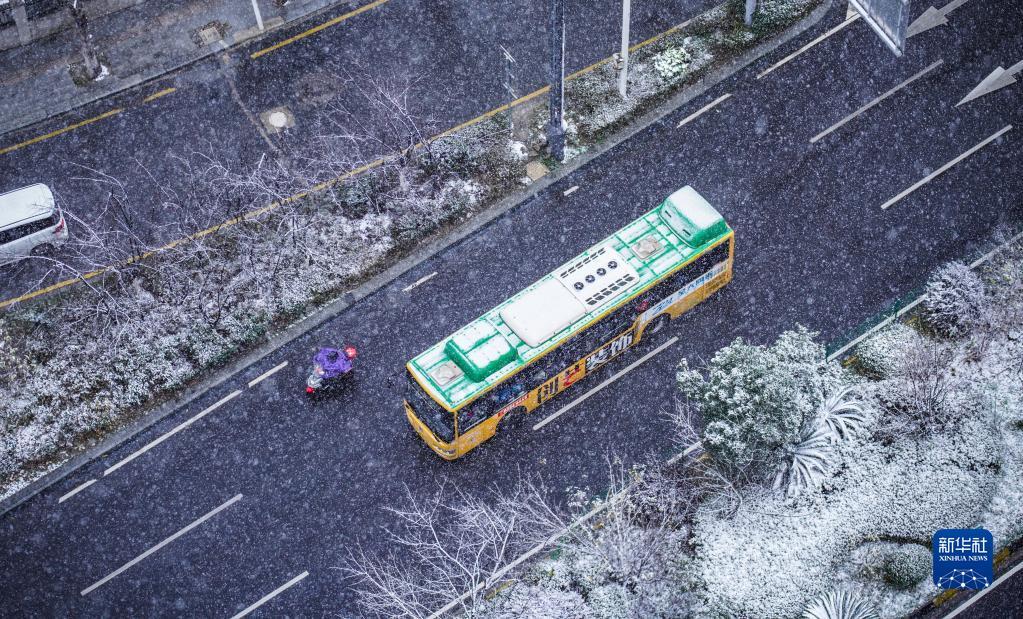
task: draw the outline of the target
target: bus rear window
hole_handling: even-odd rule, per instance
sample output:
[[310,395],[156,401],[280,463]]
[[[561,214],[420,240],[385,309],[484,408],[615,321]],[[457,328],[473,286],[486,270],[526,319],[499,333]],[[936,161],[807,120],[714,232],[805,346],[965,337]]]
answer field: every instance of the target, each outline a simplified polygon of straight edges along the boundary
[[428,395],[422,389],[411,375],[406,372],[408,382],[405,395],[415,414],[434,434],[440,441],[449,442],[454,441],[454,415],[439,405]]

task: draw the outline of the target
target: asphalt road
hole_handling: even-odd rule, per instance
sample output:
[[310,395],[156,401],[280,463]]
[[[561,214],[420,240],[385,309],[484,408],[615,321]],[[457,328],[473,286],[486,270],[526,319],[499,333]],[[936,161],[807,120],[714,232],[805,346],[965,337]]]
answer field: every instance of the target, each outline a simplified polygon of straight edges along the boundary
[[[398,501],[405,484],[425,492],[442,480],[462,487],[509,486],[521,471],[541,476],[551,487],[603,487],[603,453],[612,448],[629,460],[671,448],[670,428],[660,414],[672,405],[674,366],[682,356],[697,362],[738,335],[764,343],[799,321],[833,340],[922,282],[932,267],[975,250],[999,223],[1021,220],[1023,141],[1013,129],[885,211],[881,204],[1011,123],[1019,127],[1023,87],[1009,87],[957,109],[954,104],[995,67],[1023,58],[1022,7],[1013,3],[971,0],[945,26],[914,39],[904,59],[894,59],[863,23],[855,23],[759,81],[756,74],[843,19],[844,8],[833,10],[818,27],[744,70],[475,234],[425,263],[100,459],[93,461],[0,519],[0,609],[13,616],[230,616],[306,570],[310,575],[260,608],[263,616],[352,616],[352,591],[339,570],[347,549],[358,542],[375,551],[392,519],[382,508]],[[735,279],[730,286],[672,326],[679,342],[542,430],[500,435],[457,463],[445,463],[431,453],[409,428],[388,378],[399,374],[406,360],[686,184],[691,184],[717,206],[737,232]],[[346,339],[360,346],[358,378],[344,396],[309,402],[301,392],[308,362],[317,345]],[[943,65],[814,145],[809,138],[939,59]],[[241,394],[109,475],[103,471],[236,390]],[[87,594],[84,590],[240,493],[239,499]],[[634,353],[534,414],[544,418],[639,356]],[[733,97],[678,130],[677,122],[727,92]],[[285,360],[289,366],[250,389],[246,383]],[[401,288],[434,271],[439,275],[406,294]],[[98,480],[62,503],[60,497],[92,479]]]
[[[157,196],[168,199],[190,182],[172,157],[210,156],[231,170],[246,170],[279,144],[276,136],[265,140],[256,124],[261,113],[283,106],[293,114],[295,125],[289,132],[289,143],[300,147],[318,135],[317,122],[332,95],[339,94],[349,105],[354,97],[338,76],[346,73],[381,83],[414,84],[409,108],[421,119],[427,135],[443,131],[512,100],[506,89],[503,46],[517,59],[513,87],[520,96],[545,84],[546,45],[544,4],[523,0],[481,4],[464,0],[404,0],[387,3],[354,18],[252,60],[251,54],[351,10],[356,3],[342,3],[329,11],[144,85],[31,127],[1,136],[0,146],[13,145],[121,107],[125,112],[0,156],[0,192],[40,181],[52,186],[61,205],[82,220],[69,228],[73,236],[84,236],[84,226],[105,230],[118,227],[115,215],[105,207],[110,185],[92,181],[105,172],[123,183],[135,218],[130,227],[154,246],[170,240],[163,225],[175,213],[157,208]],[[616,0],[569,0],[567,14],[566,68],[573,72],[617,51],[620,43],[620,2]],[[714,4],[711,0],[635,1],[630,39],[635,43],[656,35]],[[15,297],[58,279],[45,261],[25,261],[0,271],[0,300]],[[172,86],[178,91],[145,104],[145,97]],[[68,258],[79,270],[99,266]]]

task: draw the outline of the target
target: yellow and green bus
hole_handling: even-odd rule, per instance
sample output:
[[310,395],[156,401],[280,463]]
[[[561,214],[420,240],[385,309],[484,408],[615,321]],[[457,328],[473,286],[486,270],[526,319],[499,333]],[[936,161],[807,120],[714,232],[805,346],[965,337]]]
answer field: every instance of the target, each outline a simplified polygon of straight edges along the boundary
[[693,187],[685,186],[659,205],[409,361],[404,406],[409,422],[431,449],[447,460],[455,460],[494,435],[500,424],[527,414],[647,337],[730,281],[734,248],[734,233],[721,216]]

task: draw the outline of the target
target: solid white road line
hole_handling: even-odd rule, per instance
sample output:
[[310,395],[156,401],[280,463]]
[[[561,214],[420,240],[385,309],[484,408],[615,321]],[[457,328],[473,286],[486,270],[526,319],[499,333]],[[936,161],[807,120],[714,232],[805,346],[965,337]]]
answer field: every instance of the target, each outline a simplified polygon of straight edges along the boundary
[[439,273],[434,272],[421,278],[403,289],[403,292],[408,292],[418,286],[433,278]]
[[97,481],[96,479],[90,479],[89,481],[85,482],[67,493],[59,498],[58,503],[62,503],[76,494],[81,491],[88,487]]
[[230,618],[233,619],[239,619],[247,615],[271,599],[300,581],[309,575],[309,571],[305,571],[260,599],[256,602]]
[[760,79],[787,63],[811,48],[857,20],[860,16],[859,12],[848,18],[840,24],[810,42],[764,71],[757,75],[757,79]]
[[538,430],[573,408],[587,399],[591,396],[617,380],[647,360],[678,341],[678,337],[672,337],[671,339],[651,351],[616,374],[612,376],[577,399],[555,413],[533,426],[534,431]]
[[810,139],[810,143],[815,143],[824,137],[871,108],[890,96],[928,73],[942,64],[943,60],[940,59],[926,68],[867,104],[863,106],[837,123]]
[[[923,301],[923,295],[902,308],[896,313],[845,345],[827,357],[827,361],[832,361],[857,344],[861,341],[906,313]],[[982,256],[970,264],[970,268],[976,268],[1007,247],[1023,239],[1023,231]]]
[[683,119],[675,128],[680,128],[714,107],[733,96],[729,93],[721,96],[697,111]]
[[571,187],[562,193],[565,197],[570,195],[579,189],[579,185],[576,185]]
[[883,328],[915,307],[924,300],[922,295],[910,303],[902,308],[896,313],[876,325],[869,330],[845,345],[827,357],[827,361],[833,361],[848,350],[877,331]]
[[1007,247],[1023,238],[1023,232],[1020,232],[1009,240],[985,254],[973,262],[970,266],[971,268],[975,268],[985,262],[999,252],[1003,250]]
[[149,443],[119,462],[108,468],[104,472],[104,476],[108,475],[159,444],[203,417],[232,399],[238,396],[242,391],[236,390],[219,401],[193,417],[179,425],[167,433]]
[[83,597],[146,558],[168,544],[201,524],[221,511],[225,509],[242,498],[242,494],[237,494],[226,502],[221,505],[144,552],[105,577],[80,592]]
[[952,619],[958,615],[997,586],[1008,580],[1023,568],[1023,563],[1020,563],[997,579],[989,586],[971,597],[965,602],[952,611],[950,614],[946,615],[944,619]]
[[900,193],[886,202],[880,207],[884,210],[891,206],[917,189],[954,166],[1013,128],[1011,124],[1003,128],[945,165]]
[[278,365],[259,376],[248,383],[248,387],[250,388],[282,369],[288,365],[288,361],[284,361]]

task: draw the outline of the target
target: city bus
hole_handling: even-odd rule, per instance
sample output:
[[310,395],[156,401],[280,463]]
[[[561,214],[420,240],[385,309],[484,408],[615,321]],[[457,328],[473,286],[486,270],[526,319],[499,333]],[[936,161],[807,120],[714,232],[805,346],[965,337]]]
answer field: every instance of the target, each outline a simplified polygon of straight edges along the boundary
[[406,365],[404,411],[413,428],[432,450],[447,461],[457,459],[493,436],[499,426],[518,425],[510,420],[520,419],[662,328],[731,280],[735,234],[715,208],[688,185],[651,210],[412,359]]

